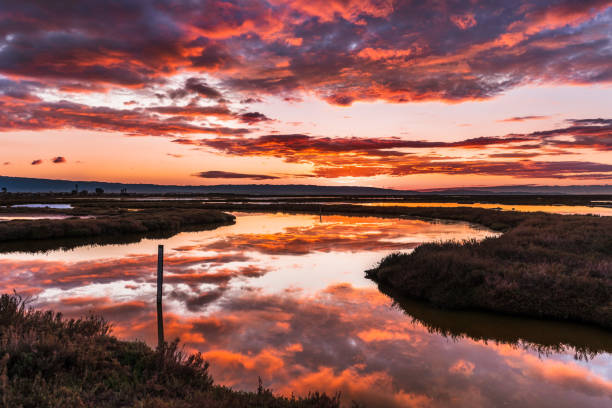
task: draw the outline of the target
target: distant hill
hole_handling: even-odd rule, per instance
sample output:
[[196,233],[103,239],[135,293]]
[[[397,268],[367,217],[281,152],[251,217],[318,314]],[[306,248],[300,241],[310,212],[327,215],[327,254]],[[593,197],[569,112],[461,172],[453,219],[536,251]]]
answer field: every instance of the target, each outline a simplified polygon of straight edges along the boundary
[[430,189],[420,193],[425,193],[449,195],[488,195],[493,194],[516,195],[530,195],[534,194],[545,195],[563,194],[572,195],[603,195],[612,194],[612,185],[583,185],[561,186],[548,186],[526,185],[516,185],[512,186],[473,187],[450,188],[442,189]]
[[92,193],[97,188],[101,188],[107,193],[118,193],[125,188],[128,193],[153,194],[176,193],[186,193],[208,194],[212,193],[225,194],[266,195],[395,195],[405,193],[398,190],[368,187],[348,186],[287,185],[252,184],[246,185],[181,186],[177,185],[132,184],[86,181],[76,181],[30,178],[0,176],[0,188],[5,187],[10,192],[70,192],[78,186],[78,191],[87,190]]
[[612,185],[575,186],[547,186],[525,185],[481,187],[469,187],[419,190],[399,190],[369,187],[349,186],[288,185],[253,184],[243,185],[232,185],[192,186],[145,184],[132,184],[86,181],[61,180],[0,176],[0,188],[4,187],[10,192],[71,192],[77,184],[79,190],[94,192],[96,188],[102,188],[107,193],[117,193],[126,188],[128,193],[151,194],[162,194],[167,193],[182,194],[208,194],[212,193],[223,194],[258,195],[430,195],[486,195],[499,194],[503,195],[558,194],[596,194],[601,195],[612,194]]

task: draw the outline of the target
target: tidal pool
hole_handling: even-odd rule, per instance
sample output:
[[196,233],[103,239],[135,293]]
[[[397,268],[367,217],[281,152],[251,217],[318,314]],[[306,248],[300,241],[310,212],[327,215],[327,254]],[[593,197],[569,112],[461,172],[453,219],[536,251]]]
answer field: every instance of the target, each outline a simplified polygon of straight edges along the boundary
[[156,342],[155,300],[156,254],[158,244],[165,244],[164,312],[166,337],[170,340],[178,336],[188,351],[201,351],[211,365],[210,370],[216,382],[240,389],[256,390],[259,375],[265,386],[284,394],[305,394],[311,391],[341,392],[347,406],[352,399],[372,407],[449,407],[531,406],[544,407],[600,407],[612,404],[612,333],[594,327],[516,318],[483,313],[442,311],[410,300],[395,302],[364,276],[364,272],[391,251],[408,251],[423,242],[493,237],[497,233],[465,223],[386,218],[276,214],[236,213],[236,224],[211,231],[181,233],[171,238],[160,240],[146,239],[134,244],[82,247],[68,251],[52,251],[42,254],[16,253],[0,255],[0,291],[32,296],[36,307],[56,309],[68,316],[81,316],[91,312],[102,315],[113,323],[114,334],[123,339],[141,339],[154,346]]

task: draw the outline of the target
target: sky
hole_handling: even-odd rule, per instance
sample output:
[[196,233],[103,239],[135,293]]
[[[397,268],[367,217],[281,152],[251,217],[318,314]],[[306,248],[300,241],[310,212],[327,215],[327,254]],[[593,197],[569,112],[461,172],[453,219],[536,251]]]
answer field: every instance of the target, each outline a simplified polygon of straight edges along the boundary
[[354,185],[414,189],[445,187],[526,184],[549,185],[612,184],[612,1],[522,0],[505,1],[283,0],[222,1],[218,0],[68,0],[64,1],[2,0],[0,14],[0,175],[138,183],[181,184],[295,184]]

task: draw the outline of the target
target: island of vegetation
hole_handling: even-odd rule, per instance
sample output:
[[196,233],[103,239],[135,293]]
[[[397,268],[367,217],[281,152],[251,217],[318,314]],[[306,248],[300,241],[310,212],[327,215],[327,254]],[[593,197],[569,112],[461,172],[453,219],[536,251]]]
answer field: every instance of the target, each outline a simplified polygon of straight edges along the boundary
[[[93,207],[86,211],[80,210],[72,211],[70,215],[82,215],[86,218],[73,217],[61,219],[14,220],[0,223],[0,243],[10,241],[43,240],[100,237],[114,237],[131,234],[143,235],[158,233],[164,233],[198,229],[207,229],[234,223],[235,216],[218,211],[195,208],[161,208],[139,209],[135,211],[119,211],[102,207]],[[45,214],[53,214],[59,212],[44,210]]]
[[199,354],[185,355],[175,342],[154,351],[144,343],[120,341],[110,335],[110,325],[101,318],[92,316],[81,319],[66,319],[54,312],[29,310],[19,296],[3,294],[0,298],[0,405],[13,408],[132,407],[156,408],[225,407],[302,407],[339,407],[339,394],[331,397],[324,394],[314,393],[302,398],[276,396],[260,384],[257,392],[242,392],[214,384],[208,372],[208,365]]
[[499,222],[487,218],[480,220],[481,224],[503,231],[502,235],[480,241],[429,243],[420,246],[410,253],[394,253],[383,259],[377,267],[366,272],[367,276],[380,284],[392,287],[404,296],[426,300],[442,307],[456,309],[483,309],[503,313],[597,324],[608,329],[612,329],[612,221],[611,217],[575,216],[536,213],[522,215],[515,221],[505,226],[506,220]]

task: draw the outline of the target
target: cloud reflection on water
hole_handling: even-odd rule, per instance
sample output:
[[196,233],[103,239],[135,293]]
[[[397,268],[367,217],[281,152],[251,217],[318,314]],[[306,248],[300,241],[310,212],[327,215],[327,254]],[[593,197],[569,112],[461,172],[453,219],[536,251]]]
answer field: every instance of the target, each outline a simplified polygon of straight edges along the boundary
[[[203,351],[217,382],[243,389],[255,389],[258,375],[277,392],[304,394],[311,390],[340,391],[347,401],[354,399],[371,406],[490,406],[503,402],[513,406],[605,406],[612,397],[612,372],[609,349],[604,347],[589,361],[575,361],[571,350],[561,349],[546,356],[495,337],[462,336],[448,337],[432,330],[427,321],[440,322],[421,312],[420,321],[413,321],[372,283],[364,279],[362,272],[388,252],[410,249],[419,242],[453,238],[484,237],[491,235],[490,231],[475,229],[466,224],[445,224],[411,220],[332,216],[320,223],[317,216],[240,214],[236,225],[197,233],[183,233],[164,241],[168,252],[165,261],[165,326],[167,338],[179,337],[187,349]],[[39,306],[57,309],[72,317],[94,312],[112,320],[116,336],[155,343],[155,256],[150,254],[158,241],[145,240],[140,243],[114,247],[80,248],[70,252],[55,251],[45,255],[10,254],[0,257],[0,284],[4,292],[14,288],[21,293],[37,295]]]

